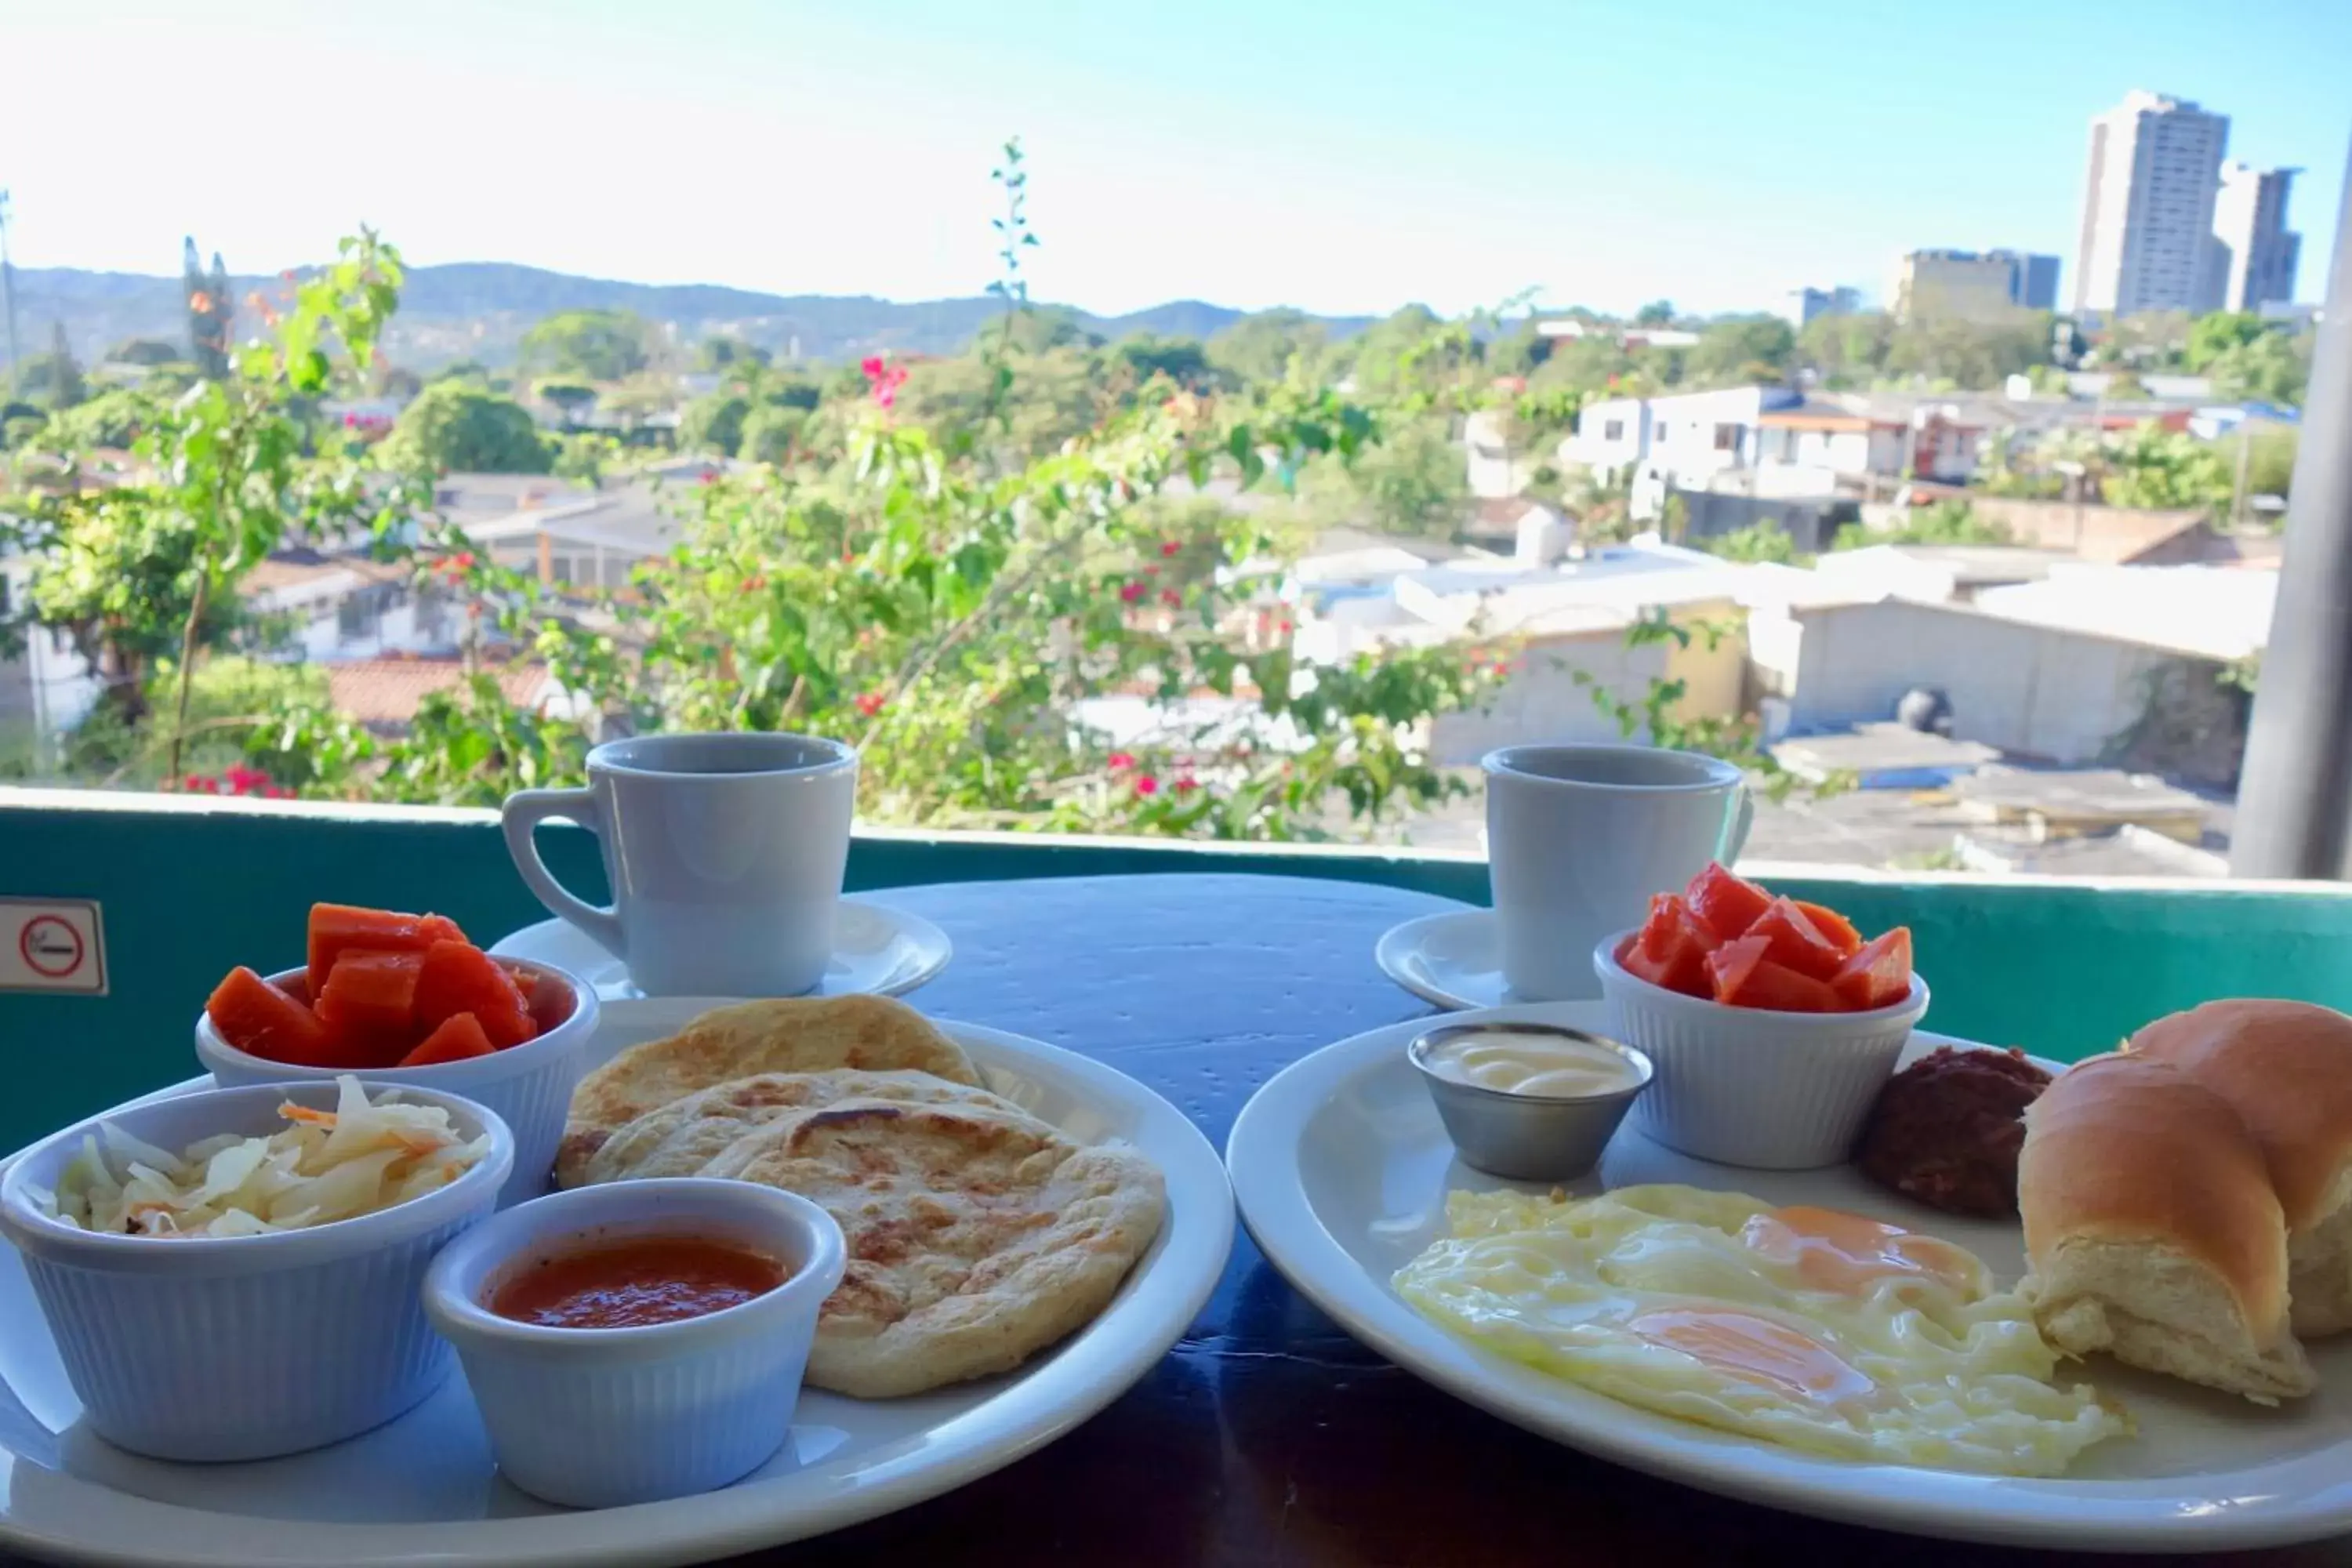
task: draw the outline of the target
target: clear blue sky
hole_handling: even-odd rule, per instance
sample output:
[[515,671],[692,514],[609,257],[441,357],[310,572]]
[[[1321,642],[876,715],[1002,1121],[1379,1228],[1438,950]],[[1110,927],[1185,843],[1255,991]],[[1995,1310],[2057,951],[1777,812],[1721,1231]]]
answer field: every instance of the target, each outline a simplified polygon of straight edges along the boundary
[[2140,85],[2231,114],[2232,156],[2305,168],[2292,212],[2305,238],[2299,297],[2321,294],[2352,132],[2352,0],[1982,0],[1958,5],[1909,1],[1465,0],[1193,0],[1182,5],[675,0],[394,0],[383,4],[0,0],[8,66],[0,101],[0,185],[14,188],[18,263],[174,271],[183,232],[256,272],[319,258],[357,220],[373,222],[418,262],[504,259],[608,277],[910,299],[980,291],[992,275],[990,163],[1004,134],[1024,136],[1034,172],[1034,292],[1110,312],[1186,296],[1241,306],[1383,312],[1412,299],[1455,311],[1539,287],[1544,303],[1624,309],[1656,296],[1704,311],[1765,307],[1792,284],[1853,282],[1877,291],[1901,248],[2011,246],[2073,256],[2088,118]]

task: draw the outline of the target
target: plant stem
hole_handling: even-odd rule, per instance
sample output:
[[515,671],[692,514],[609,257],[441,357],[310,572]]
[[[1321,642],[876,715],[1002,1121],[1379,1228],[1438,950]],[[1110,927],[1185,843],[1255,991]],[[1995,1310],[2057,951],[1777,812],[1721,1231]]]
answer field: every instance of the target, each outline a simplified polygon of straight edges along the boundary
[[186,728],[196,647],[207,602],[210,571],[209,563],[200,556],[197,562],[198,575],[182,637],[173,729],[170,742],[168,776],[173,779],[181,778],[182,749]]

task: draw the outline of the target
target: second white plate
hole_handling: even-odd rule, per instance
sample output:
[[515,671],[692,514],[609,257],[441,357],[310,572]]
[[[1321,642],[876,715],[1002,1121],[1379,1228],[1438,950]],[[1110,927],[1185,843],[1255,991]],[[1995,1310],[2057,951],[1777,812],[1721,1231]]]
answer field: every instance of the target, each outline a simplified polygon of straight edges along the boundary
[[[2138,1432],[2093,1447],[2063,1479],[2011,1479],[1824,1458],[1648,1413],[1475,1347],[1420,1317],[1390,1287],[1392,1274],[1443,1233],[1447,1192],[1512,1185],[1461,1165],[1403,1049],[1426,1019],[1370,1031],[1317,1051],[1270,1079],[1242,1111],[1228,1142],[1226,1161],[1243,1216],[1263,1253],[1299,1290],[1368,1346],[1453,1394],[1538,1434],[1640,1470],[1735,1498],[1828,1518],[1945,1538],[2083,1550],[2217,1551],[2287,1543],[2352,1531],[2352,1337],[2312,1347],[2323,1389],[2291,1406],[2270,1409],[2096,1360],[2079,1372],[2129,1409]],[[1850,1166],[1788,1173],[1743,1170],[1688,1159],[1625,1129],[1580,1192],[1655,1181],[1749,1193],[1769,1203],[1837,1207],[1944,1237],[1974,1251],[2007,1282],[2020,1276],[2024,1258],[2018,1226],[1938,1215],[1872,1185]],[[1603,1004],[1570,1002],[1495,1009],[1492,1017],[1541,1019],[1607,1032]],[[1917,1033],[1908,1054],[1960,1042]]]
[[[862,994],[898,996],[921,986],[943,970],[953,953],[950,940],[932,921],[888,906],[846,898],[839,902],[835,945],[823,978],[811,994],[820,996]],[[642,998],[643,994],[631,983],[625,963],[571,923],[552,918],[519,930],[490,946],[491,953],[551,964],[584,980],[605,1000]]]

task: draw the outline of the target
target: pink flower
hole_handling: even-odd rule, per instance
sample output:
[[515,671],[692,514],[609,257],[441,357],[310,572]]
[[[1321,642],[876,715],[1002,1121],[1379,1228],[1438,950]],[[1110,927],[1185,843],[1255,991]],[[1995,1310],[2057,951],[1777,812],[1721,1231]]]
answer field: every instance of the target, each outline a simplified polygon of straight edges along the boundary
[[1171,557],[1179,553],[1181,547],[1179,542],[1171,540],[1161,542],[1160,554],[1164,557]]
[[1178,777],[1174,786],[1177,792],[1181,794],[1192,792],[1199,787],[1198,780],[1189,774]]
[[869,718],[876,716],[886,704],[887,699],[879,691],[870,691],[858,696],[855,700],[855,705],[862,714]]
[[1107,759],[1108,767],[1115,771],[1125,771],[1134,768],[1137,764],[1136,756],[1124,752],[1113,752]]
[[878,381],[884,373],[884,361],[878,356],[869,356],[861,361],[861,372],[870,381]]
[[709,486],[715,484],[719,476],[715,471],[706,471],[699,476],[698,482],[703,486]]
[[1157,779],[1150,774],[1144,774],[1136,779],[1134,787],[1139,795],[1149,796],[1157,793],[1159,786]]
[[1146,592],[1145,585],[1140,582],[1131,582],[1123,586],[1120,591],[1120,599],[1129,604],[1133,604],[1140,600]]
[[1181,593],[1173,588],[1162,589],[1160,596],[1162,604],[1172,606],[1181,605],[1182,599]]
[[1278,624],[1278,631],[1285,636],[1289,635],[1294,631],[1293,623],[1288,619],[1282,619]]

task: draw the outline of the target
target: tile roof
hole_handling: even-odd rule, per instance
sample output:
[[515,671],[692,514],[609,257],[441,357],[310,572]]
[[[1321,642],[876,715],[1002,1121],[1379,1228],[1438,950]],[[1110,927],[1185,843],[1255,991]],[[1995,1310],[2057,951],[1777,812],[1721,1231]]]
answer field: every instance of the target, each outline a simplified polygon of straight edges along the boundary
[[[326,664],[331,704],[338,711],[373,729],[397,730],[411,724],[425,697],[457,688],[463,680],[463,664],[458,658],[417,657],[366,659]],[[509,703],[527,709],[542,702],[550,678],[545,667],[533,663],[520,662],[488,667]]]

